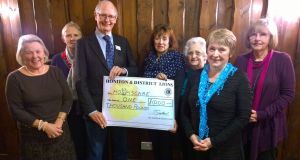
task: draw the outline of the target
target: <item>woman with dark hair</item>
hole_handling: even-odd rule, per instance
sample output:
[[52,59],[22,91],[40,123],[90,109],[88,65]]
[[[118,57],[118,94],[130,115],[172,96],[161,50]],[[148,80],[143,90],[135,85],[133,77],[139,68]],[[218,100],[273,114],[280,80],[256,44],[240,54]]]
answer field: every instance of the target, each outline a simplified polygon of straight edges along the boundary
[[[145,60],[143,76],[149,78],[157,78],[163,80],[171,79],[175,80],[175,101],[179,99],[179,94],[180,88],[176,88],[176,76],[178,75],[179,71],[183,69],[185,65],[183,53],[182,55],[178,50],[177,52],[178,46],[177,41],[173,29],[168,26],[169,25],[162,24],[155,26],[154,30],[150,38],[150,51],[148,55]],[[168,132],[164,131],[150,131],[150,137],[152,141],[153,145],[155,159],[160,160],[165,160],[172,159],[172,146],[174,135],[176,132],[177,128],[178,106],[177,107],[178,102],[175,102],[175,117],[174,128]]]

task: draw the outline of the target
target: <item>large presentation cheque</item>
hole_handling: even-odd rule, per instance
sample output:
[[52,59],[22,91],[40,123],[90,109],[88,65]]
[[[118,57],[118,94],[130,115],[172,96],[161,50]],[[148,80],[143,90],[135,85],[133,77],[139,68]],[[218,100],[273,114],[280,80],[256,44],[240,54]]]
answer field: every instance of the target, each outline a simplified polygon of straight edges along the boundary
[[106,75],[103,82],[103,92],[102,111],[106,119],[109,126],[117,126],[139,128],[151,129],[164,130],[169,130],[173,128],[174,120],[174,80],[169,80],[165,81],[152,78],[128,77],[118,77],[114,80],[110,80]]

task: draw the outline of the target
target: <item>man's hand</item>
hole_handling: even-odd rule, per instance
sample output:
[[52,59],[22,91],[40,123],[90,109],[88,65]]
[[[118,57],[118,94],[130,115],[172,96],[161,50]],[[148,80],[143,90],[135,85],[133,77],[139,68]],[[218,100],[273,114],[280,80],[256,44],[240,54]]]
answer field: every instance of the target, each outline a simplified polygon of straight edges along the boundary
[[118,66],[113,66],[113,68],[111,70],[109,74],[109,78],[112,80],[115,79],[116,76],[119,76],[123,74],[123,75],[127,73],[127,70],[123,68],[121,68]]
[[102,113],[102,112],[97,111],[89,115],[89,117],[103,129],[107,126],[107,123],[103,114]]

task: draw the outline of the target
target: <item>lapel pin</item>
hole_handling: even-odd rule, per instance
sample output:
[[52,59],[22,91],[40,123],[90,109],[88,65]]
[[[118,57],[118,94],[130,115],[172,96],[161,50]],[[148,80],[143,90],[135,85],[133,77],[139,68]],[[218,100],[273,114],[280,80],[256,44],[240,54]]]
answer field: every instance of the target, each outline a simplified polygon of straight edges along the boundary
[[117,45],[115,45],[116,49],[117,50],[121,51],[121,47]]

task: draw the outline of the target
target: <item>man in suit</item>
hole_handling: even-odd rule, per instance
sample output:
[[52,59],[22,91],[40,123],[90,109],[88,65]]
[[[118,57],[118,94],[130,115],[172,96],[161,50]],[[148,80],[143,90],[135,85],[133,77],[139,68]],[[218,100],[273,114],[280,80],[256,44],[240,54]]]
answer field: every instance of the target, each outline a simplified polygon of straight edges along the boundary
[[[78,94],[79,100],[86,116],[86,124],[88,139],[89,150],[87,160],[102,160],[105,146],[104,144],[106,140],[108,130],[111,135],[112,141],[112,158],[115,160],[127,160],[127,144],[125,128],[119,127],[112,127],[106,128],[106,120],[102,112],[103,76],[109,76],[112,80],[117,76],[136,76],[138,71],[128,42],[126,38],[113,34],[112,35],[112,30],[117,20],[117,10],[111,1],[100,1],[96,6],[94,14],[97,24],[95,32],[91,35],[82,39],[77,42],[75,66],[76,80],[76,87]],[[112,55],[113,61],[108,59],[112,57],[106,52],[111,52],[109,46],[113,47],[112,51],[113,57]],[[105,39],[109,35],[109,42]],[[111,67],[109,62],[114,61]]]

